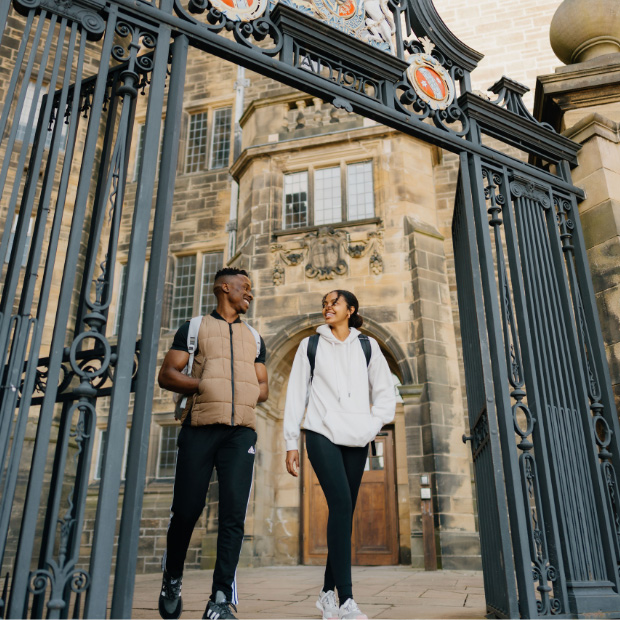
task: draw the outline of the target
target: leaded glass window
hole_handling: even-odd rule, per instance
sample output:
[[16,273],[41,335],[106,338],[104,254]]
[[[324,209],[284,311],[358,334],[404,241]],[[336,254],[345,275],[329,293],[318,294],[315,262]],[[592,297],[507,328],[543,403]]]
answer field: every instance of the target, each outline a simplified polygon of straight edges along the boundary
[[204,169],[206,164],[207,152],[207,111],[190,115],[187,144],[185,172],[190,173],[196,172]]
[[342,217],[341,184],[341,174],[340,167],[331,167],[322,169],[316,170],[314,180],[314,224],[318,225],[337,222],[341,221]]
[[174,478],[177,454],[177,440],[180,426],[176,425],[161,426],[157,472],[157,478]]
[[202,273],[201,296],[201,314],[204,315],[211,313],[215,308],[217,304],[216,299],[213,293],[213,286],[216,272],[223,267],[223,252],[203,253],[202,260]]
[[171,329],[177,329],[187,320],[193,316],[194,298],[196,283],[196,255],[187,255],[189,256],[178,257],[176,261],[172,310],[171,315]]
[[283,224],[285,229],[302,227],[308,225],[308,174],[306,170],[301,172],[286,174],[284,177],[284,220]]
[[348,207],[347,220],[356,220],[374,217],[374,200],[373,177],[372,162],[361,162],[347,165],[347,197]]
[[229,162],[230,150],[232,107],[230,107],[214,110],[212,139],[211,144],[211,159],[210,168],[215,169],[228,167]]

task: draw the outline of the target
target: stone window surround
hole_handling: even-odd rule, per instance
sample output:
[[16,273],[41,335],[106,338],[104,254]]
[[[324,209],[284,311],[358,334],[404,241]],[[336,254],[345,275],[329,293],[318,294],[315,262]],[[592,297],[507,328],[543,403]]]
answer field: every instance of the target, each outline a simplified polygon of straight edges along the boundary
[[[376,166],[373,155],[361,154],[356,158],[345,157],[332,161],[328,160],[320,163],[307,163],[302,167],[293,167],[282,170],[282,199],[280,207],[281,211],[274,214],[275,220],[281,224],[282,228],[273,232],[274,235],[287,234],[304,230],[314,230],[321,226],[330,226],[349,225],[376,219],[373,217],[348,220],[348,194],[349,190],[348,177],[348,166],[366,163],[370,163],[372,167],[373,205],[373,210],[376,215],[376,189],[375,176]],[[340,167],[341,189],[341,220],[319,224],[314,224],[315,176],[316,171]],[[308,225],[301,227],[286,227],[284,223],[285,204],[286,196],[284,192],[284,177],[288,174],[293,174],[307,171],[307,202],[308,208],[307,217]],[[277,204],[274,208],[278,208]]]

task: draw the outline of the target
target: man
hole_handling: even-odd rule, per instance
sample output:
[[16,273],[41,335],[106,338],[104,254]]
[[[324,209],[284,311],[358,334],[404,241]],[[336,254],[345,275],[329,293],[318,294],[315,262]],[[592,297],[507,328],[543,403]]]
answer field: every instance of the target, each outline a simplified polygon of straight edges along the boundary
[[189,396],[181,418],[182,424],[177,443],[178,448],[171,516],[167,537],[167,547],[162,564],[163,578],[159,604],[160,616],[165,619],[179,618],[182,610],[181,585],[184,561],[195,524],[204,508],[210,479],[214,466],[218,473],[219,499],[217,553],[211,594],[203,618],[220,619],[235,618],[230,608],[236,609],[237,597],[235,575],[243,538],[245,517],[252,482],[256,439],[255,405],[268,399],[268,381],[265,359],[265,343],[260,337],[260,351],[257,356],[257,339],[248,326],[241,322],[240,315],[246,313],[253,298],[250,279],[244,269],[224,268],[216,273],[214,284],[217,307],[210,315],[204,317],[200,326],[191,377],[182,372],[189,360],[188,339],[189,321],[179,328],[161,367],[158,380],[160,387]]

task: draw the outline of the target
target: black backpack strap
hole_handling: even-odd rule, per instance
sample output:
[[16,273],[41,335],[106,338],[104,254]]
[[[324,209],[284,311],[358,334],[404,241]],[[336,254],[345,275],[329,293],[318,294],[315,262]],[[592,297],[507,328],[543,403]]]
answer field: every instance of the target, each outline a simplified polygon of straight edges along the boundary
[[319,334],[315,334],[311,336],[310,335],[308,343],[307,354],[310,366],[310,382],[312,382],[314,373],[317,349],[320,336]]
[[[360,342],[362,348],[366,359],[367,367],[370,363],[372,353],[371,346],[368,336],[360,334],[358,338]],[[371,456],[376,458],[377,453],[375,440],[371,440]]]
[[370,363],[372,353],[371,346],[368,336],[363,334],[359,334],[358,338],[362,347],[366,359],[367,367]]

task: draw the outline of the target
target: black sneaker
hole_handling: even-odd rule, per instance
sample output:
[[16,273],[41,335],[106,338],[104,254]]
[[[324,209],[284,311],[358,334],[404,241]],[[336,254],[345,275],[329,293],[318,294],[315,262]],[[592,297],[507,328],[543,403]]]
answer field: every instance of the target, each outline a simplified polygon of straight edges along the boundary
[[236,606],[226,599],[226,597],[223,592],[217,590],[214,601],[209,600],[203,616],[203,619],[214,620],[236,619],[236,616],[231,612],[231,607],[237,612]]
[[172,578],[165,570],[163,574],[161,592],[159,598],[159,611],[160,615],[164,620],[177,619],[181,616],[182,608],[181,588],[182,584],[182,577]]

